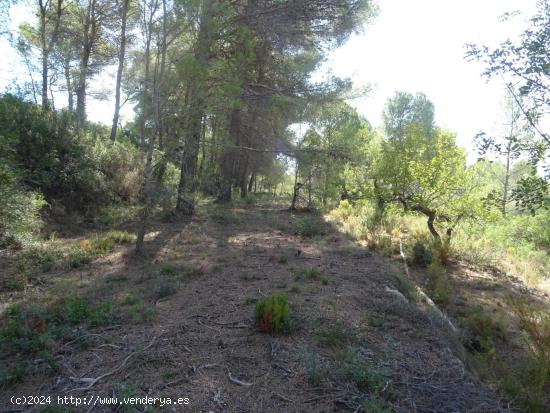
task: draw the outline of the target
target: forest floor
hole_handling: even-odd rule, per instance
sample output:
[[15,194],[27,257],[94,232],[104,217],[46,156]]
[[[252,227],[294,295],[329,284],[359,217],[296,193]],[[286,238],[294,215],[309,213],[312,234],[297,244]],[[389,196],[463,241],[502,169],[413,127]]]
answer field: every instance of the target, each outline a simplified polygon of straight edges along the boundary
[[[49,345],[50,355],[35,354],[32,363],[37,369],[0,389],[0,411],[32,411],[33,407],[10,404],[11,395],[38,395],[86,397],[154,397],[189,398],[188,406],[155,406],[153,411],[192,412],[391,412],[493,412],[516,411],[493,390],[480,382],[463,361],[456,341],[430,315],[427,309],[408,302],[397,292],[396,275],[404,271],[401,263],[365,249],[319,217],[320,234],[307,238],[296,233],[296,223],[307,214],[289,214],[280,203],[259,204],[226,210],[213,206],[203,209],[191,221],[155,222],[146,243],[146,259],[134,256],[132,245],[122,246],[83,267],[35,275],[32,292],[0,294],[2,308],[22,298],[36,300],[78,296],[113,305],[111,321],[95,327],[73,327],[68,338]],[[272,336],[258,331],[254,321],[255,302],[272,293],[287,293],[293,319],[290,333]],[[481,274],[456,263],[456,285],[462,284],[461,295],[478,301],[506,289],[524,288],[518,280],[503,281],[499,275]],[[152,407],[97,404],[56,411],[152,411]],[[0,355],[0,362],[16,363],[16,356],[4,361]],[[36,406],[33,411],[43,411],[45,406]]]

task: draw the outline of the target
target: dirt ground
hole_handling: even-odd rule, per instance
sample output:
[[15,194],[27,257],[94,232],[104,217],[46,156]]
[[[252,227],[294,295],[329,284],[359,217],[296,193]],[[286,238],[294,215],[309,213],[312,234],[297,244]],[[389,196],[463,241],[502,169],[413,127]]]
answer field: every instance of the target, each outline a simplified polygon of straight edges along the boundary
[[[292,220],[301,219],[275,205],[233,209],[229,216],[212,217],[201,213],[190,222],[156,223],[146,245],[147,259],[134,257],[131,246],[118,248],[115,252],[95,261],[87,268],[48,275],[42,281],[46,286],[56,278],[76,279],[80,288],[91,288],[115,298],[130,288],[151,288],[145,281],[152,265],[166,263],[187,274],[175,294],[146,303],[157,312],[151,319],[138,323],[128,322],[82,332],[81,338],[63,343],[57,351],[58,372],[48,375],[38,373],[11,387],[0,389],[0,411],[33,411],[32,407],[10,405],[12,395],[41,395],[86,397],[122,395],[189,398],[189,406],[155,406],[154,411],[193,412],[336,412],[384,411],[407,412],[500,412],[515,411],[491,389],[480,383],[458,357],[454,344],[425,311],[405,302],[390,290],[396,290],[394,273],[401,271],[400,265],[363,248],[325,222],[325,235],[307,239],[294,233]],[[342,372],[334,348],[320,340],[318,330],[338,322],[358,334],[350,347],[376,372],[382,372],[375,392],[372,385],[360,389]],[[287,293],[294,326],[289,334],[271,336],[257,330],[254,321],[255,302],[270,293]],[[152,407],[98,405],[73,408],[76,412],[153,411]],[[296,273],[315,266],[321,274],[319,279],[298,278]],[[366,402],[376,398],[384,401],[379,407],[364,407]]]

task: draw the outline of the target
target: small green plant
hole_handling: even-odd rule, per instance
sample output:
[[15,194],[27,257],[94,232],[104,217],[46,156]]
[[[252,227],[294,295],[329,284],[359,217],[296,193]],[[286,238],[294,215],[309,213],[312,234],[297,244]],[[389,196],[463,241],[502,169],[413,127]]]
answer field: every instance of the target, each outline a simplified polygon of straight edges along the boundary
[[357,333],[350,327],[340,320],[335,322],[321,325],[316,332],[317,337],[320,344],[328,347],[337,348],[343,348],[356,342],[357,340]]
[[414,282],[410,279],[404,275],[396,273],[395,278],[397,283],[397,287],[400,292],[412,302],[416,302],[420,301],[420,295]]
[[27,373],[27,369],[22,363],[18,362],[13,367],[9,368],[4,368],[0,369],[0,386],[9,386],[14,384],[23,382],[24,379]]
[[432,263],[433,258],[431,250],[425,246],[423,242],[417,241],[414,243],[412,251],[413,253],[413,260],[414,264],[425,267]]
[[159,300],[175,294],[178,290],[179,286],[177,283],[170,281],[162,281],[157,287],[155,290],[154,296],[156,300]]
[[319,269],[313,266],[300,271],[296,274],[296,279],[298,280],[304,278],[310,280],[319,280],[321,277],[321,273]]
[[159,270],[159,274],[163,276],[174,276],[176,273],[176,268],[170,263],[163,263],[160,268]]
[[155,308],[151,307],[147,305],[143,302],[139,302],[135,304],[128,307],[126,311],[129,317],[133,322],[138,323],[143,323],[151,321],[157,314]]
[[484,312],[482,307],[478,306],[471,309],[464,322],[466,329],[465,346],[471,353],[486,353],[492,356],[496,351],[495,347],[496,343],[506,341],[506,331],[503,324]]
[[20,268],[28,268],[32,270],[38,269],[43,272],[50,272],[62,258],[62,250],[56,246],[34,246],[24,251],[18,256],[17,265]]
[[336,353],[336,358],[345,377],[350,380],[360,389],[367,389],[374,394],[379,394],[387,379],[389,372],[384,369],[371,366],[357,350],[352,348],[347,348]]
[[319,386],[321,382],[323,373],[321,368],[321,364],[318,355],[312,351],[307,351],[305,358],[305,365],[308,377],[308,381],[311,385],[315,386]]
[[255,314],[255,318],[260,330],[269,333],[275,333],[288,332],[290,325],[289,305],[286,294],[273,294],[256,303]]
[[11,291],[23,291],[29,283],[29,279],[27,273],[20,271],[15,271],[17,272],[7,274],[4,279],[3,285],[6,290]]
[[363,407],[363,411],[366,413],[391,413],[392,411],[388,405],[386,401],[379,396],[375,394],[373,394],[364,402]]
[[295,225],[295,233],[303,237],[311,238],[323,235],[325,234],[325,231],[323,223],[318,217],[307,217],[296,220]]
[[232,210],[225,208],[221,207],[217,207],[210,210],[209,214],[209,218],[214,221],[222,225],[232,225],[239,224],[241,221],[239,216],[235,214]]
[[452,295],[452,288],[445,269],[438,260],[434,260],[427,266],[427,275],[432,298],[434,302],[444,307],[448,306],[450,303]]
[[288,257],[284,255],[283,255],[279,257],[278,262],[281,264],[287,264],[288,262]]
[[290,288],[290,292],[295,293],[300,293],[300,291],[301,291],[299,286],[297,285],[292,285],[291,290]]

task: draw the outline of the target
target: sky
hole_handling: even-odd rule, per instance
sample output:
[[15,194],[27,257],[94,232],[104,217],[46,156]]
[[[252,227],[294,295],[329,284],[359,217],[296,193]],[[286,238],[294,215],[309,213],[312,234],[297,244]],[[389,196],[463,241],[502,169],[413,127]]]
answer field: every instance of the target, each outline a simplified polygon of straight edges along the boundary
[[[385,101],[397,91],[422,92],[435,104],[436,123],[456,133],[458,143],[474,156],[472,137],[481,130],[490,133],[497,133],[502,120],[504,85],[499,79],[488,82],[482,77],[483,65],[464,60],[466,42],[494,46],[510,37],[514,39],[528,24],[528,20],[535,12],[536,0],[378,0],[379,13],[363,32],[352,36],[346,44],[331,52],[321,71],[352,79],[358,85],[370,85],[372,89],[368,96],[349,102],[376,127],[380,127],[381,115]],[[28,77],[18,55],[3,38],[0,43],[0,90],[4,89],[13,79],[23,83]],[[112,118],[113,103],[88,99],[88,116],[90,120],[109,124]],[[98,89],[114,90],[114,68],[109,68],[91,85]],[[16,7],[11,12],[12,30],[30,17],[25,7]],[[500,16],[504,13],[517,10],[522,13],[510,21],[501,22]],[[131,107],[125,107],[122,112],[128,119],[132,114]]]

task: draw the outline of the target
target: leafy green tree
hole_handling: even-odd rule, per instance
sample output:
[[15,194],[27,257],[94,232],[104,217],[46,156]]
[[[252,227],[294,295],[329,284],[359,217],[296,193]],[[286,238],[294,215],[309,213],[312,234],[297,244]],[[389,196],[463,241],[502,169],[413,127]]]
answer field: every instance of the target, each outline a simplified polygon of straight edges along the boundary
[[421,128],[421,132],[428,136],[434,131],[434,106],[423,93],[411,94],[412,93],[397,91],[393,97],[388,100],[382,115],[385,135],[389,139],[397,141],[404,140],[408,127],[413,124],[418,128]]
[[439,240],[441,236],[436,226],[443,226],[448,237],[450,237],[454,228],[459,221],[482,213],[483,206],[475,185],[471,170],[466,167],[465,151],[457,147],[454,134],[436,127],[430,136],[426,136],[424,128],[410,125],[407,129],[403,140],[398,143],[388,140],[384,145],[379,174],[387,194],[407,211],[416,212],[426,215],[428,228],[433,237]]
[[488,78],[503,76],[507,84],[508,89],[514,98],[523,116],[537,139],[531,142],[526,142],[521,148],[524,153],[528,154],[534,164],[544,160],[550,147],[550,137],[541,122],[550,112],[550,67],[548,63],[548,56],[550,52],[550,0],[538,0],[537,5],[537,13],[531,18],[530,27],[522,33],[520,40],[516,43],[509,39],[501,43],[499,47],[492,49],[486,46],[467,45],[467,57],[472,60],[480,61],[486,64],[486,68],[483,74]]

